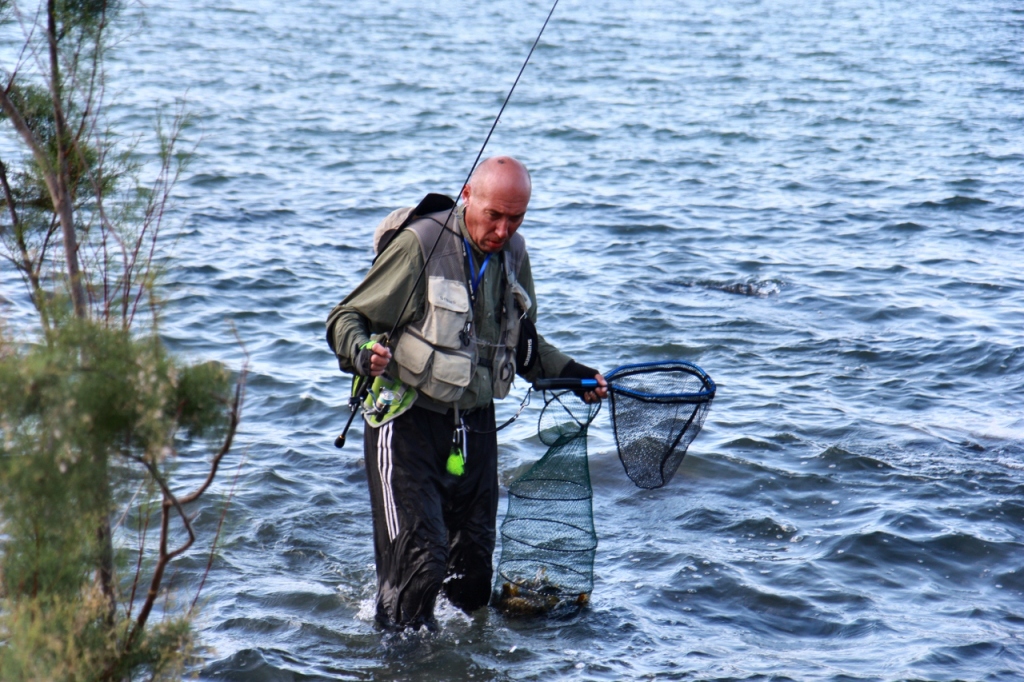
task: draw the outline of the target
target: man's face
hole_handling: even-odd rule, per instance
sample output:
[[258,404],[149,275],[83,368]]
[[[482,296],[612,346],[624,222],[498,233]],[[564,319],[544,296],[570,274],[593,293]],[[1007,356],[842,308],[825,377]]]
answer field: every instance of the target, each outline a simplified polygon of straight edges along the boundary
[[479,249],[487,254],[500,251],[523,222],[530,196],[529,187],[522,182],[508,181],[500,176],[496,177],[492,175],[465,187],[462,194],[465,211],[465,222],[470,237]]

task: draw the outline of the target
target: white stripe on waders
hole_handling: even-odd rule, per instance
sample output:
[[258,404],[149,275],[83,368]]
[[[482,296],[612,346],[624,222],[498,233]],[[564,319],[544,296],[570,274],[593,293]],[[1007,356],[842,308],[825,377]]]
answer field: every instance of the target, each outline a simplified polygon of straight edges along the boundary
[[382,493],[386,523],[390,541],[394,541],[399,531],[398,514],[391,483],[392,468],[392,449],[391,445],[393,428],[393,423],[389,422],[380,428],[378,432],[378,471],[381,479]]

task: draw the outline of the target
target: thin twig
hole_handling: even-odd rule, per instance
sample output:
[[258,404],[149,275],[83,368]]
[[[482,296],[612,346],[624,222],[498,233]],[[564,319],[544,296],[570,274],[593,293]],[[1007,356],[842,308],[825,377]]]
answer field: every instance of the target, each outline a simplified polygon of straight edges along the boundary
[[[128,602],[126,606],[126,619],[130,619],[134,606],[137,589],[140,581],[146,541],[150,519],[150,512],[148,504],[144,506],[145,512],[143,518],[143,522],[141,536],[139,542],[138,555],[136,569],[133,579]],[[140,506],[140,512],[144,508]]]
[[[148,274],[152,269],[152,263],[155,256],[158,237],[172,188],[177,184],[182,170],[181,163],[175,164],[174,150],[180,138],[181,132],[185,124],[184,102],[182,99],[172,125],[170,134],[162,151],[163,156],[160,171],[154,183],[145,214],[142,231],[137,242],[140,247],[146,230],[150,230],[150,247],[145,261],[147,268],[142,274],[143,284],[139,286],[130,313],[125,310],[125,316],[128,322],[133,321],[143,297],[145,283]],[[138,252],[133,257],[133,265]]]
[[145,486],[145,481],[143,480],[134,494],[127,504],[124,512],[115,524],[113,525],[112,530],[117,530],[125,520],[134,502]]
[[[145,466],[162,490],[164,497],[161,507],[161,521],[159,555],[144,603],[125,643],[125,651],[130,651],[138,634],[144,628],[159,593],[159,589],[167,566],[170,561],[184,552],[194,543],[195,537],[188,515],[184,511],[182,505],[196,501],[205,493],[214,479],[222,459],[230,450],[240,420],[243,397],[243,389],[248,366],[244,366],[236,386],[235,394],[229,417],[228,429],[223,443],[211,462],[209,474],[204,482],[190,494],[179,497],[174,496],[153,462],[136,455],[127,455]],[[170,512],[172,507],[177,511],[190,538],[176,549],[169,551],[167,546]]]
[[[23,271],[28,278],[33,300],[37,308],[41,307],[40,288],[38,278],[34,270],[32,260],[26,245],[23,232],[20,227],[14,196],[8,181],[6,165],[0,159],[0,181],[11,218],[13,235],[22,260],[17,269]],[[0,223],[0,236],[4,231]]]
[[[144,627],[158,595],[164,572],[170,560],[188,549],[195,542],[195,535],[188,517],[179,499],[174,496],[155,464],[146,458],[132,454],[126,455],[145,466],[162,491],[160,542],[158,559],[150,584],[146,599],[124,645],[125,651],[130,651],[138,634]],[[172,508],[176,510],[188,534],[188,540],[173,551],[168,551],[168,543],[170,512]]]
[[223,458],[230,450],[241,416],[241,407],[244,393],[243,389],[248,368],[244,366],[235,389],[235,396],[229,418],[229,426],[224,442],[212,461],[209,473],[205,481],[193,492],[181,498],[182,503],[190,503],[200,498],[211,485],[216,475],[220,463]]

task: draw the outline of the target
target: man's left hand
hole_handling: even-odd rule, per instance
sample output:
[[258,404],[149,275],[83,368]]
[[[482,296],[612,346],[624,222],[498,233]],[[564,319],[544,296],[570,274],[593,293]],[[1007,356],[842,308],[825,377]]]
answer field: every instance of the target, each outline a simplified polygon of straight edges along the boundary
[[608,387],[607,382],[603,376],[599,373],[594,376],[594,378],[598,383],[598,387],[591,391],[584,393],[583,398],[586,403],[595,403],[608,397]]

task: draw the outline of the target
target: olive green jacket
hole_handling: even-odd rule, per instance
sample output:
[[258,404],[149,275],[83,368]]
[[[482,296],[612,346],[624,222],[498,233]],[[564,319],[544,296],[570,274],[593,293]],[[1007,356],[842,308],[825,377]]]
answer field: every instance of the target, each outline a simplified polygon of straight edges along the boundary
[[[360,347],[369,340],[371,334],[388,333],[397,323],[399,328],[422,317],[425,313],[426,284],[424,279],[416,280],[423,265],[423,253],[415,233],[402,230],[378,258],[363,281],[340,303],[332,309],[327,319],[327,328],[342,369],[354,373],[354,361]],[[474,305],[474,323],[481,359],[466,390],[458,402],[459,410],[468,410],[487,405],[493,398],[489,368],[489,362],[494,353],[489,346],[497,343],[500,331],[501,297],[503,272],[500,259],[492,255],[479,287]],[[525,378],[528,382],[541,377],[557,377],[571,359],[538,335],[538,363]],[[535,324],[537,317],[536,298],[528,252],[518,274],[518,281],[526,289],[532,303],[527,315]],[[458,216],[459,229],[472,246],[474,265],[479,268],[486,255],[478,250],[468,235],[460,206]],[[416,404],[443,412],[450,407],[421,395]],[[404,303],[411,296],[409,303],[401,319],[397,319]]]

